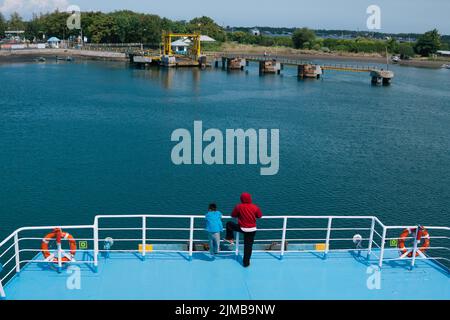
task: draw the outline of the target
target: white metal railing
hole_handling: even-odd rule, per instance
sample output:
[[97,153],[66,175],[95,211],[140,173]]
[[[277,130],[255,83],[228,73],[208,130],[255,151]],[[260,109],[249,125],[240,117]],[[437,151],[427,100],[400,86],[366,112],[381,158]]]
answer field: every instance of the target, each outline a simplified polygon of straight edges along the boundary
[[[186,253],[190,259],[195,252],[194,248],[195,243],[208,241],[195,238],[196,233],[205,231],[203,227],[196,227],[196,222],[205,220],[203,215],[154,215],[136,214],[132,215],[95,215],[94,225],[48,226],[19,228],[0,243],[0,262],[3,261],[3,271],[0,270],[0,297],[6,297],[2,285],[14,275],[20,272],[22,264],[35,263],[45,263],[49,260],[37,259],[41,250],[39,246],[29,247],[22,243],[30,241],[41,243],[42,237],[25,235],[25,233],[41,231],[49,232],[56,228],[66,230],[75,230],[84,232],[86,236],[76,239],[80,241],[86,241],[93,244],[93,250],[85,248],[77,250],[84,253],[83,259],[63,262],[69,264],[84,264],[93,265],[95,272],[98,266],[99,254],[105,252],[130,252],[139,253],[144,259],[147,251],[146,244],[167,243],[187,243],[186,250],[178,249],[156,249],[151,252],[171,252]],[[369,260],[373,255],[381,268],[384,261],[402,260],[411,260],[410,265],[414,266],[417,259],[429,259],[450,262],[450,249],[448,244],[450,227],[424,226],[430,233],[441,232],[445,235],[435,236],[430,236],[430,239],[440,239],[447,242],[445,245],[427,248],[430,250],[438,250],[449,252],[444,256],[421,255],[417,258],[418,244],[414,235],[408,238],[413,239],[413,244],[411,248],[412,256],[408,257],[391,256],[385,257],[387,252],[399,249],[386,247],[386,241],[398,240],[398,233],[393,237],[388,236],[388,232],[398,232],[404,229],[408,228],[417,230],[417,226],[385,226],[376,216],[264,216],[261,222],[275,223],[280,221],[281,227],[258,228],[258,234],[269,232],[280,235],[255,240],[256,243],[276,243],[276,249],[258,250],[253,252],[274,252],[279,254],[281,258],[287,253],[286,246],[298,244],[323,244],[318,248],[299,249],[303,252],[322,252],[325,259],[330,252],[355,251],[365,251]],[[105,243],[105,239],[100,239],[100,233],[106,232],[138,233],[135,237],[123,236],[114,238],[114,243],[122,243],[126,247],[117,249],[107,248],[100,249],[100,243]],[[355,248],[351,237],[333,235],[349,231],[367,233],[367,237],[362,237],[362,241],[367,242],[367,246]],[[178,227],[171,223],[169,227],[158,227],[156,222],[159,218],[165,221],[185,220],[186,226]],[[324,232],[325,236],[307,237],[289,236],[296,232]],[[104,222],[108,221],[112,222],[119,221],[135,222],[135,226],[103,226]],[[56,254],[56,264],[60,269],[63,263],[61,246],[58,246]],[[148,232],[171,233],[172,237],[148,237]],[[238,232],[234,250],[226,252],[239,256],[240,245]],[[358,221],[363,225],[357,226],[344,227],[335,225],[345,223]],[[188,237],[173,238],[173,232],[188,232]],[[307,226],[313,221],[325,223],[326,227]],[[351,242],[353,246],[347,247],[340,245],[332,246],[331,243],[340,243]],[[134,243],[141,244],[141,250],[129,248]],[[294,222],[301,222],[300,227],[288,227]],[[223,220],[230,220],[231,216],[224,216]]]

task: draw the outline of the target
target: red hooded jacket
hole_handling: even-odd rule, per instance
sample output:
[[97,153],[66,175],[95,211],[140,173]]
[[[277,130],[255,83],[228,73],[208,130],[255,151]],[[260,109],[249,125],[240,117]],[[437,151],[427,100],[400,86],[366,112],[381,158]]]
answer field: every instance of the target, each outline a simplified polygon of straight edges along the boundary
[[245,228],[251,228],[256,227],[256,219],[262,217],[262,213],[259,207],[252,203],[251,195],[248,193],[242,193],[240,197],[241,203],[235,206],[232,213],[232,217],[237,218],[239,223],[240,227]]

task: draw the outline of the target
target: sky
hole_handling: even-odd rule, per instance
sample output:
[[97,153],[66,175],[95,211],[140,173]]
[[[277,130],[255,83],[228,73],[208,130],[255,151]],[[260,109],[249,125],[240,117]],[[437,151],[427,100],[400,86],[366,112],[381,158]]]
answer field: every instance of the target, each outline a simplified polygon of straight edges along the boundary
[[393,33],[408,32],[421,33],[436,28],[443,34],[450,34],[450,0],[275,0],[229,0],[223,1],[213,0],[47,0],[0,0],[0,10],[6,17],[16,10],[26,19],[31,17],[32,13],[48,12],[58,8],[64,12],[69,5],[78,5],[82,11],[101,11],[106,12],[125,9],[141,12],[157,14],[163,17],[179,20],[189,20],[195,17],[205,15],[214,19],[220,26],[240,26],[307,27],[315,29],[331,29],[368,30],[366,23],[368,16],[366,10],[369,5],[378,5],[381,10],[381,29],[376,31]]

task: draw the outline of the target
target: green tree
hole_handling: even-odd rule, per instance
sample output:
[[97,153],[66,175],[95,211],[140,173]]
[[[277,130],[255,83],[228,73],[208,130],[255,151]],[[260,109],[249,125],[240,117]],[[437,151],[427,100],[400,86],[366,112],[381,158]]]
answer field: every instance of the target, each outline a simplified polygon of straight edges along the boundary
[[35,40],[42,39],[44,27],[43,24],[43,19],[37,15],[33,13],[32,19],[26,23],[25,32],[25,37],[30,40]]
[[5,30],[6,32],[7,26],[7,22],[5,18],[1,12],[0,13],[0,37],[1,39],[4,35]]
[[140,19],[139,15],[131,11],[127,10],[120,11],[116,11],[110,14],[109,15],[113,24],[110,28],[111,34],[111,38],[105,40],[108,42],[119,42],[123,43],[130,42],[140,42],[140,36],[142,33],[142,29],[140,23]]
[[185,33],[189,32],[187,29],[187,23],[184,21],[173,21],[169,19],[165,18],[163,18],[161,22],[161,29],[167,31],[169,31],[175,33]]
[[152,15],[146,14],[141,17],[141,27],[140,31],[141,33],[140,37],[142,42],[149,44],[154,44],[158,45],[160,43],[161,39],[162,26],[162,22],[161,18],[157,15]]
[[292,41],[294,45],[294,47],[298,49],[301,48],[306,48],[305,44],[309,45],[313,44],[316,37],[314,31],[307,28],[303,28],[299,29],[296,29],[293,34],[292,37]]
[[16,12],[15,12],[13,13],[12,13],[8,22],[8,29],[11,30],[17,31],[24,30],[25,28],[25,24],[21,16]]
[[110,41],[113,36],[118,33],[116,29],[117,27],[112,17],[108,15],[99,15],[99,17],[93,21],[91,25],[88,27],[88,31],[91,36],[91,41],[95,43],[106,43]]
[[414,56],[414,50],[412,45],[408,43],[400,43],[398,47],[398,53],[400,54],[400,58],[403,59],[407,59]]
[[387,47],[389,52],[398,52],[399,48],[399,45],[396,39],[392,37],[389,37],[386,41],[386,47]]
[[429,55],[434,53],[440,48],[441,44],[441,38],[439,34],[437,29],[436,29],[429,31],[419,37],[415,45],[415,51],[419,54],[423,56],[429,56]]
[[218,41],[226,41],[226,34],[222,27],[221,27],[212,19],[203,15],[202,17],[198,17],[193,19],[188,22],[187,28],[189,32],[199,32],[203,35],[207,35]]
[[67,21],[69,14],[65,12],[54,11],[56,12],[51,13],[41,16],[42,21],[40,22],[42,30],[47,38],[53,37],[57,37],[61,39],[67,39],[69,34],[71,34],[70,30],[67,27]]

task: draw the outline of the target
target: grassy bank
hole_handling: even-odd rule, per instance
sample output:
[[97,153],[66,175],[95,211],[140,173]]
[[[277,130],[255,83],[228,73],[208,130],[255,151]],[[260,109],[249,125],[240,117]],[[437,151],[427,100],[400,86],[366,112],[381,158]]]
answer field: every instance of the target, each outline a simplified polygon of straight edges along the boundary
[[[240,54],[249,54],[262,55],[266,53],[272,57],[281,56],[297,58],[304,60],[318,60],[359,61],[377,63],[386,63],[386,57],[377,53],[326,52],[321,51],[289,48],[285,47],[270,47],[254,45],[237,44],[228,42],[216,47],[203,50],[206,53],[218,52]],[[73,49],[28,49],[26,50],[18,50],[14,51],[6,50],[0,50],[0,63],[29,62],[33,62],[39,57],[53,58],[70,56],[81,59],[116,61],[128,61],[124,53],[104,51],[77,50]],[[426,58],[415,58],[400,61],[400,65],[419,67],[437,68],[441,67],[443,63],[450,63],[450,58],[441,58],[436,59]]]

